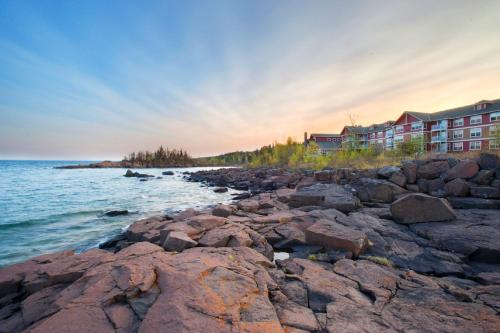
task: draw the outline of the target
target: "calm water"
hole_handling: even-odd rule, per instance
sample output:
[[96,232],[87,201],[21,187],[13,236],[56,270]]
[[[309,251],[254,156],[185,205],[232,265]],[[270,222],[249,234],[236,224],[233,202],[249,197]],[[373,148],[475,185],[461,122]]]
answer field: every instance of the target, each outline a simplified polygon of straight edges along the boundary
[[[228,202],[235,191],[224,193],[216,193],[198,183],[185,182],[182,178],[182,172],[206,169],[200,168],[173,169],[175,176],[162,176],[164,179],[153,179],[143,182],[136,178],[124,178],[125,169],[85,169],[61,170],[52,168],[59,165],[77,164],[83,162],[53,161],[0,161],[0,267],[42,254],[67,249],[74,249],[80,251],[93,247],[124,230],[132,221],[164,212],[173,212],[191,207],[201,208],[221,202]],[[101,215],[107,211],[123,209],[132,213],[127,216],[107,217]],[[138,172],[159,176],[167,169],[146,169]]]

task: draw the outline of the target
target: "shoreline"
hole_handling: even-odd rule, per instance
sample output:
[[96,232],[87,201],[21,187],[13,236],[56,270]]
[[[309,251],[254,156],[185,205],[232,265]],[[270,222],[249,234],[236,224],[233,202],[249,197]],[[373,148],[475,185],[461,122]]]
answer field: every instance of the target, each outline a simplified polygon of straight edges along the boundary
[[[478,160],[431,159],[424,161],[407,161],[402,165],[369,170],[335,169],[315,171],[274,168],[232,168],[193,172],[184,176],[186,180],[247,191],[246,195],[228,205],[224,204],[201,210],[188,209],[177,214],[157,216],[136,221],[117,239],[109,241],[105,249],[93,249],[78,255],[65,252],[41,256],[0,270],[0,299],[7,300],[8,316],[0,320],[0,324],[7,332],[25,329],[44,332],[56,329],[72,331],[106,331],[119,326],[126,331],[154,331],[181,326],[192,332],[244,330],[248,332],[325,332],[333,329],[348,330],[353,327],[367,331],[404,331],[418,328],[439,331],[494,331],[500,324],[500,246],[497,241],[500,236],[500,164],[498,158],[484,153]],[[289,252],[290,259],[275,259],[274,253]],[[109,280],[110,276],[125,276],[124,280]],[[92,320],[86,320],[86,314],[92,314]],[[33,301],[43,299],[43,306]]]

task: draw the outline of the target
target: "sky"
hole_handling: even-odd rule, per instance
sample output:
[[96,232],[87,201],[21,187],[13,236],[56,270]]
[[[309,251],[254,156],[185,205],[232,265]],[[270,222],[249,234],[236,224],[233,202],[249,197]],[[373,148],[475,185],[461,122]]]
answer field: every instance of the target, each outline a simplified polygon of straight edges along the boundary
[[119,159],[129,152],[165,146],[186,149],[194,156],[204,156],[238,150],[250,150],[291,136],[301,141],[305,132],[337,133],[353,118],[356,124],[363,125],[395,119],[405,110],[431,112],[474,103],[482,99],[500,99],[500,1],[393,0],[363,1],[222,0],[178,1],[100,0],[94,1],[0,0],[0,159]]

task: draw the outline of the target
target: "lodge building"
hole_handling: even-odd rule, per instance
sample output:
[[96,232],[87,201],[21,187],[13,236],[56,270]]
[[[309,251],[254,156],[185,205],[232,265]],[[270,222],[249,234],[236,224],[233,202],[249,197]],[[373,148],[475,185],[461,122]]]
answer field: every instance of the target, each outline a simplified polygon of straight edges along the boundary
[[345,126],[339,135],[331,134],[313,134],[309,140],[315,140],[318,144],[324,140],[335,138],[335,148],[327,148],[322,150],[323,153],[349,146],[360,148],[365,148],[371,145],[379,145],[382,149],[389,150],[401,143],[416,139],[421,139],[424,150],[430,152],[442,153],[471,151],[488,149],[493,150],[500,149],[500,99],[495,100],[483,100],[471,105],[446,110],[432,113],[426,113],[410,111],[405,111],[394,121],[390,121],[380,124],[374,124],[366,127],[360,126]]

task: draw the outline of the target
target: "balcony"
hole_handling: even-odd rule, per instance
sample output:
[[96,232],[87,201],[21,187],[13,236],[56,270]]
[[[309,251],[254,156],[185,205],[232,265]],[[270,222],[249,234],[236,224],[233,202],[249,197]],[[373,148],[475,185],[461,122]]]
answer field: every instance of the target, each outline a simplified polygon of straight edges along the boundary
[[432,143],[441,142],[446,142],[447,140],[447,136],[445,135],[436,135],[438,136],[433,136],[431,137],[431,141]]

